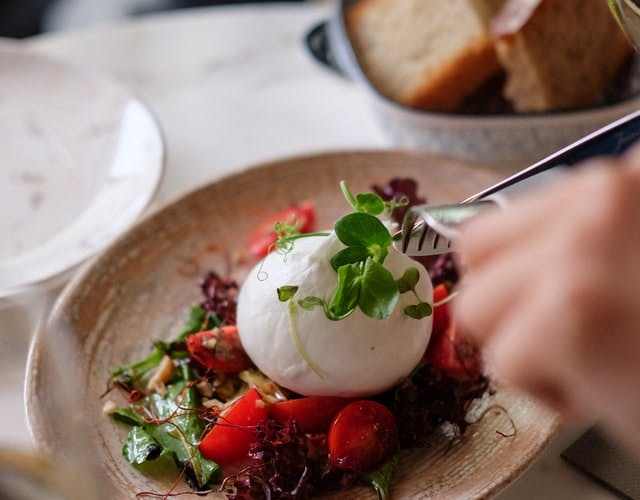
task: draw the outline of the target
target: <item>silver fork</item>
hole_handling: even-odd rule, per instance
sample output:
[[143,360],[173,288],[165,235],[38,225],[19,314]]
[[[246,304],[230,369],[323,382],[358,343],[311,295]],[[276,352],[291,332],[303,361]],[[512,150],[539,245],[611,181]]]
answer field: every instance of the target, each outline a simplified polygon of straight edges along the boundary
[[509,200],[513,195],[534,185],[544,185],[584,160],[602,155],[617,155],[622,153],[640,137],[640,110],[612,123],[592,133],[550,156],[457,204],[433,206],[423,205],[411,207],[404,218],[400,235],[396,235],[394,244],[399,251],[411,256],[422,256],[437,255],[451,251],[453,242],[458,234],[457,227],[467,220],[492,207],[508,207]]

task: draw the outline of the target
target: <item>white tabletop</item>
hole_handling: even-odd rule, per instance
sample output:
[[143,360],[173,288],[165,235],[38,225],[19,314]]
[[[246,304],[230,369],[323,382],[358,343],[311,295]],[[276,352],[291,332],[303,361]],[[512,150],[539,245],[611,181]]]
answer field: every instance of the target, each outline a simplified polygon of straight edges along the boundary
[[[155,204],[163,204],[194,187],[261,161],[287,155],[339,149],[382,148],[391,145],[378,127],[366,97],[356,86],[318,66],[305,54],[302,39],[309,26],[329,15],[327,6],[282,4],[271,6],[222,7],[176,12],[144,18],[135,21],[37,37],[26,42],[32,49],[86,68],[109,74],[133,88],[154,110],[166,135],[168,151],[167,171]],[[23,332],[30,329],[29,319],[14,311],[1,313],[0,322],[0,350],[9,349],[16,353],[13,362],[0,367],[0,444],[31,448],[22,407],[22,383],[26,350]],[[500,496],[501,500],[566,499],[606,500],[616,498],[575,472],[560,459],[559,452],[567,442],[568,434],[564,433],[525,475]]]

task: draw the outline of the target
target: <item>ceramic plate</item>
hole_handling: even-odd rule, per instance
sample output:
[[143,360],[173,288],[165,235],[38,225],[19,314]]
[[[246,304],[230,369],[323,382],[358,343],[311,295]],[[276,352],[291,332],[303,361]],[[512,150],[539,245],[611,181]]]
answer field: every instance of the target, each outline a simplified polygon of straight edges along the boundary
[[[81,384],[74,399],[83,402],[82,417],[91,423],[90,453],[98,458],[122,498],[132,498],[135,492],[146,491],[167,492],[171,480],[146,477],[127,464],[120,454],[127,430],[101,413],[103,392],[111,369],[148,354],[151,339],[168,339],[184,321],[187,307],[199,300],[198,280],[209,268],[224,271],[237,250],[245,244],[249,231],[268,216],[296,201],[311,199],[317,205],[318,227],[328,227],[346,208],[337,183],[346,178],[355,192],[368,190],[372,183],[382,183],[394,176],[409,176],[418,179],[422,191],[432,203],[457,201],[497,181],[495,175],[481,168],[430,155],[393,152],[335,153],[331,154],[296,158],[268,164],[227,178],[195,191],[138,224],[92,263],[69,285],[54,309],[46,333],[40,331],[32,344],[26,386],[28,419],[35,442],[46,450],[59,452],[69,446],[74,430],[67,416],[59,411],[60,382],[43,346],[45,341],[57,346],[71,340],[78,343],[80,354],[77,360]],[[509,416],[491,411],[480,422],[470,427],[463,440],[455,444],[435,438],[429,448],[404,454],[392,488],[393,498],[477,499],[494,495],[523,471],[549,440],[555,429],[556,417],[525,397],[498,390],[495,401],[506,408]],[[375,498],[366,488],[334,494],[335,498]],[[510,439],[498,434],[510,432],[510,417],[518,430]],[[235,266],[237,275],[247,271]]]
[[151,200],[160,180],[163,168],[163,139],[158,125],[146,106],[123,87],[110,80],[72,68],[62,63],[39,56],[22,48],[19,44],[1,44],[0,52],[0,214],[0,301],[36,284],[47,282],[63,274],[112,241],[139,217]]

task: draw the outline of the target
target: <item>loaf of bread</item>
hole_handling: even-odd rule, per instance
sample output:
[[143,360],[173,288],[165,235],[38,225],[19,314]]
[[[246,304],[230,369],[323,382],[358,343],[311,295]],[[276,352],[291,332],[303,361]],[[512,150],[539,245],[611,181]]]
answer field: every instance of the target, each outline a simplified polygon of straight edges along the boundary
[[411,107],[442,111],[452,111],[458,108],[464,99],[491,77],[501,70],[490,31],[490,22],[493,12],[504,0],[362,0],[346,11],[346,18],[349,35],[362,68],[378,91],[395,101]]
[[493,20],[492,29],[500,62],[506,71],[507,77],[504,94],[512,103],[516,111],[522,112],[555,110],[591,106],[602,100],[605,89],[615,77],[631,53],[631,47],[608,10],[607,2],[603,0],[508,0],[500,12]]

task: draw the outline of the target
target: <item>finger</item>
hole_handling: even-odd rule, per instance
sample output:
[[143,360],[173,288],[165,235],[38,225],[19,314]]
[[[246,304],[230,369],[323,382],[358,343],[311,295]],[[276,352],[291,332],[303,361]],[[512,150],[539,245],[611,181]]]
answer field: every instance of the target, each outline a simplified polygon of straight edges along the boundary
[[578,361],[572,345],[573,340],[569,325],[564,323],[555,305],[559,303],[554,288],[547,285],[539,287],[528,299],[504,318],[484,352],[487,363],[497,379],[503,383],[516,387],[531,394],[548,406],[572,418],[576,418],[585,414],[585,404],[583,400],[581,386],[586,382],[577,372]]
[[501,252],[501,258],[487,261],[470,269],[464,274],[459,287],[459,295],[453,303],[453,314],[463,327],[474,339],[480,345],[492,336],[503,317],[510,314],[513,309],[519,307],[521,302],[528,300],[528,296],[541,279],[547,279],[540,272],[539,263],[549,263],[557,249],[557,236],[550,232],[545,238],[531,242],[527,240],[511,243],[507,250]]
[[454,250],[458,255],[462,268],[472,268],[481,264],[486,260],[493,258],[513,242],[525,238],[531,237],[535,232],[535,228],[540,228],[547,216],[547,211],[559,206],[559,202],[548,200],[546,196],[534,203],[529,200],[519,200],[504,209],[497,210],[482,214],[464,224],[461,228],[459,237],[454,243]]
[[625,152],[621,159],[624,164],[626,168],[630,169],[640,174],[640,141],[638,141]]
[[457,257],[462,267],[473,267],[488,259],[496,258],[504,248],[509,246],[510,242],[529,237],[537,237],[539,231],[555,221],[558,215],[566,212],[568,200],[574,203],[588,196],[590,192],[597,188],[597,184],[601,182],[602,172],[611,168],[614,161],[606,159],[597,159],[584,164],[579,172],[573,172],[564,179],[558,181],[551,186],[539,189],[525,195],[502,210],[480,215],[462,226],[460,232],[460,237],[455,243],[455,251],[459,253]]

